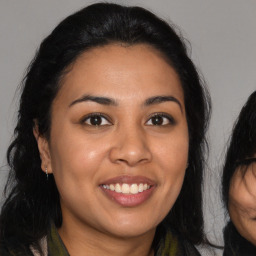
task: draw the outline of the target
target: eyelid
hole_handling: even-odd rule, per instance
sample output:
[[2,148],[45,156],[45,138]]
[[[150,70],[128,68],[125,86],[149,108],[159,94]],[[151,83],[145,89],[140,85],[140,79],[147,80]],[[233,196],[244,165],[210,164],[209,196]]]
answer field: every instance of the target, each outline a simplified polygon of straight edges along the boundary
[[[158,113],[154,113],[150,115],[150,116],[146,122],[146,124],[154,117],[159,116],[163,118],[164,118],[168,119],[169,123],[167,124],[160,125],[158,126],[174,125],[176,124],[176,122],[172,115],[162,112],[156,112]],[[154,125],[152,124],[151,124],[149,125]]]

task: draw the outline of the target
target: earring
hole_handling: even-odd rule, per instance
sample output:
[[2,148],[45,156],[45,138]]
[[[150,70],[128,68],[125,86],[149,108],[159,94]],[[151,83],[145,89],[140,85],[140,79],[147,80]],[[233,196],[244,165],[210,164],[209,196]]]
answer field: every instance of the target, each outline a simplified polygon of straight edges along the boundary
[[48,172],[47,167],[45,167],[45,171],[47,180],[48,180]]

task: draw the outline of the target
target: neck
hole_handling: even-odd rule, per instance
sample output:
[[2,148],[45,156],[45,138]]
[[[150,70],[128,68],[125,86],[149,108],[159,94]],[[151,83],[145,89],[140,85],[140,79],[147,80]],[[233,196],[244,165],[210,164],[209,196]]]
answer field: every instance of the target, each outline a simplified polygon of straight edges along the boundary
[[84,225],[80,223],[73,223],[69,221],[68,223],[63,222],[61,227],[58,231],[70,255],[83,256],[85,251],[87,256],[93,256],[98,255],[115,256],[119,255],[126,256],[130,255],[137,256],[153,256],[154,254],[153,250],[151,247],[154,237],[155,229],[151,230],[145,234],[139,235],[135,237],[122,237],[116,236],[106,233],[99,231],[89,226]]

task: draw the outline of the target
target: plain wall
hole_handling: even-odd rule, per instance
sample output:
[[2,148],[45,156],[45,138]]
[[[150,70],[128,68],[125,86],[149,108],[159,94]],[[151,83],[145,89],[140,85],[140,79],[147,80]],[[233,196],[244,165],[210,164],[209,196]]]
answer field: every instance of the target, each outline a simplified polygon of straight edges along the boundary
[[[206,171],[205,192],[205,206],[206,228],[209,237],[215,242],[222,243],[222,230],[224,223],[224,210],[219,198],[220,192],[220,183],[221,167],[223,162],[226,144],[232,128],[233,123],[246,99],[256,88],[256,0],[238,0],[157,0],[150,0],[146,1],[140,0],[121,0],[115,2],[130,5],[138,5],[148,8],[165,19],[177,24],[186,38],[190,41],[192,49],[192,58],[197,66],[201,71],[207,83],[212,97],[213,111],[209,133],[210,145],[209,167]],[[6,179],[7,168],[5,158],[6,151],[12,135],[16,118],[16,113],[19,94],[16,90],[28,65],[41,41],[64,17],[94,1],[76,0],[43,0],[0,0],[0,118],[1,122],[0,131],[0,162],[2,167],[0,174],[0,196]]]

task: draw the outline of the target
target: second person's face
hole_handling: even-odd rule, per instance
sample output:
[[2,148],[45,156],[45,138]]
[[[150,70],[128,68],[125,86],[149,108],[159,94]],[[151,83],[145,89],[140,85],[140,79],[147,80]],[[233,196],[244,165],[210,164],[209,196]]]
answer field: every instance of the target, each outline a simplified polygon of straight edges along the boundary
[[229,195],[229,213],[232,220],[238,231],[242,236],[255,245],[256,245],[256,221],[255,223],[256,217],[256,163],[252,163],[252,164],[248,166],[246,170],[244,170],[245,166],[237,168],[235,173],[231,180]]

